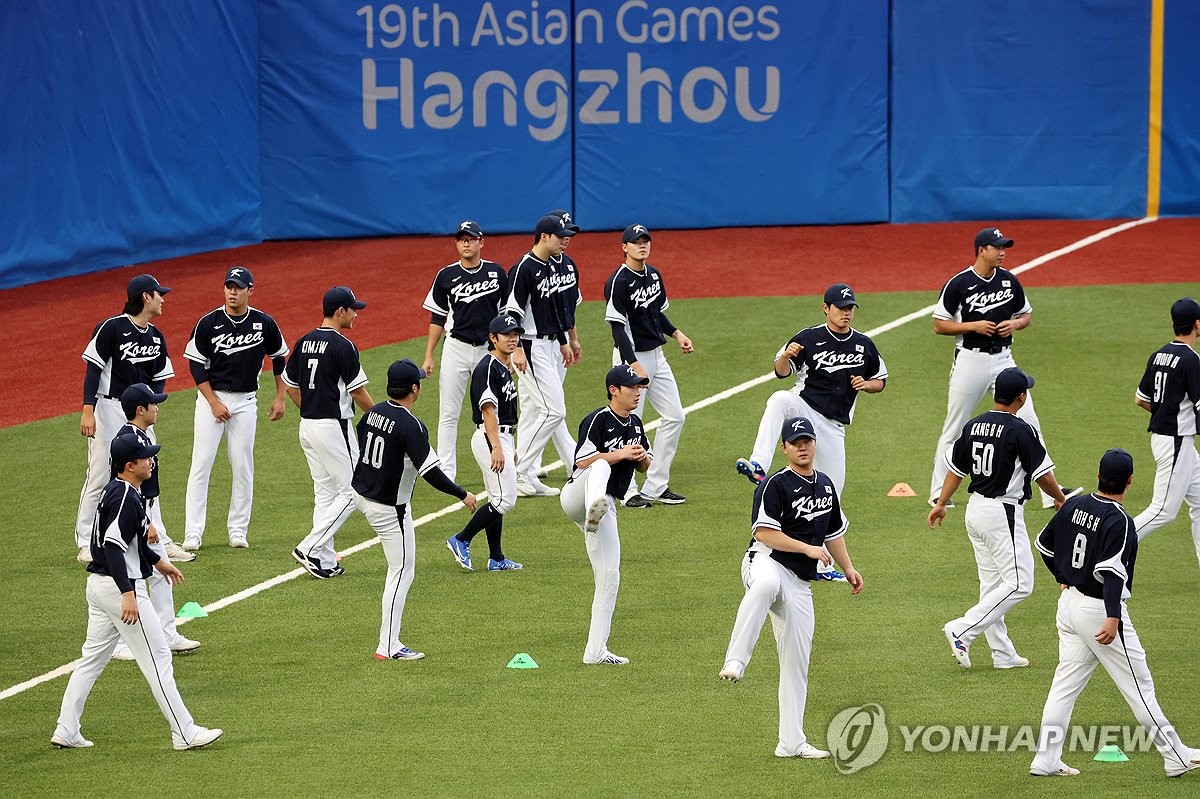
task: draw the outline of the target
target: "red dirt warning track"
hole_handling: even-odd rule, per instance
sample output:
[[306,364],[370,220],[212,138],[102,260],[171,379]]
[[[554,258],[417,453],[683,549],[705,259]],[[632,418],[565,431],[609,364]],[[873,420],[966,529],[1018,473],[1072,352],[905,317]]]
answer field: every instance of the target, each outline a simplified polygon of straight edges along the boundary
[[[80,356],[96,323],[121,311],[127,279],[148,271],[173,290],[157,323],[166,336],[178,376],[167,384],[170,391],[191,386],[182,352],[195,320],[222,302],[221,281],[228,266],[241,263],[252,270],[258,283],[252,303],[275,316],[290,341],[320,323],[320,296],[330,285],[350,285],[368,304],[351,335],[362,349],[424,335],[429,314],[420,308],[436,270],[456,258],[450,236],[265,243],[30,285],[0,292],[0,309],[12,330],[36,331],[36,346],[11,343],[0,355],[0,370],[6,390],[0,392],[0,426],[8,426],[80,410],[84,366]],[[971,261],[973,235],[985,222],[928,224],[719,229],[698,231],[655,231],[651,261],[666,274],[673,299],[733,296],[814,296],[833,282],[848,282],[860,293],[919,290],[938,291],[948,277]],[[1200,219],[1168,219],[1136,227],[1027,273],[1021,280],[1030,287],[1191,281],[1200,279],[1192,250],[1200,236]],[[1103,221],[1015,221],[1000,226],[1016,243],[1007,263],[1009,269],[1119,223]],[[574,239],[569,251],[581,267],[584,300],[601,299],[603,282],[622,258],[618,232],[585,232]],[[528,249],[533,236],[507,235],[487,238],[483,256],[508,268]],[[20,388],[21,384],[40,386],[36,396]]]

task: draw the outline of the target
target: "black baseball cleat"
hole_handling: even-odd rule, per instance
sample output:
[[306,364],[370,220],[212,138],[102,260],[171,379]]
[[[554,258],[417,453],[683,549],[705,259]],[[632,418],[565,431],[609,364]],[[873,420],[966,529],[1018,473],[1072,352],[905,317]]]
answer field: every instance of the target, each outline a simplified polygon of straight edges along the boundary
[[654,498],[654,501],[664,503],[662,504],[675,505],[682,504],[686,501],[685,497],[671,491],[668,487],[659,496]]
[[[292,553],[293,558],[312,576],[319,579],[328,579],[336,575],[332,571],[322,568],[317,560],[303,555],[297,548]],[[342,569],[338,574],[345,573]]]
[[630,508],[649,508],[653,506],[653,502],[648,498],[640,493],[636,493],[624,500],[624,506]]

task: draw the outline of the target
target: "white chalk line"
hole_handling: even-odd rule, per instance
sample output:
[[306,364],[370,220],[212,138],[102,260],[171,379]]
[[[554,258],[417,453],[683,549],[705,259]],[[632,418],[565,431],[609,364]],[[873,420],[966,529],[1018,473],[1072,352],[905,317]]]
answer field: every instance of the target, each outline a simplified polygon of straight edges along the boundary
[[[1015,274],[1021,274],[1056,259],[1138,226],[1156,221],[1158,217],[1145,217],[1108,228],[1066,246],[1040,256],[1011,270]],[[204,611],[210,614],[307,574],[303,568],[298,567],[290,571],[203,606]],[[774,373],[770,372],[712,395],[684,408],[685,414],[700,410],[776,379]],[[0,691],[0,701],[40,685],[71,673],[83,660],[78,659],[31,679]],[[900,327],[914,320],[929,317],[936,306],[932,304],[865,332],[872,338]],[[459,510],[465,506],[457,502],[413,520],[414,528]],[[381,541],[377,536],[341,551],[343,558],[377,545]],[[656,429],[661,421],[657,419],[644,425],[648,432]],[[563,467],[561,459],[544,467],[550,471]],[[189,622],[188,617],[177,620],[177,626]],[[485,491],[476,495],[482,502],[487,496]]]

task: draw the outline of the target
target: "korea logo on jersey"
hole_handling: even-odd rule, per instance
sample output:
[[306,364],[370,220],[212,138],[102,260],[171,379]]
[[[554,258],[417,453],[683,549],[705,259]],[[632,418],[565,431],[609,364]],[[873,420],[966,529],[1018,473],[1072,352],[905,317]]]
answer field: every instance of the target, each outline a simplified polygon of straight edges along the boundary
[[855,345],[855,350],[860,353],[864,352],[864,346],[862,345]]
[[1006,288],[1011,286],[1011,281],[1007,280],[1003,280],[1001,283],[1002,287],[1006,287]]
[[262,323],[256,322],[252,324],[252,329],[255,330],[262,330]]

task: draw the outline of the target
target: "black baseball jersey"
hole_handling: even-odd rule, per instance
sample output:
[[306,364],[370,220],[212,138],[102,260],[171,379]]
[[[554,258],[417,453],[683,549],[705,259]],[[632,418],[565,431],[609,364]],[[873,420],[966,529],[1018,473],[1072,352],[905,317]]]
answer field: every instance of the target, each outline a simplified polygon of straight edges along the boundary
[[[637,414],[632,413],[627,417],[623,418],[606,406],[589,413],[579,425],[574,464],[600,453],[612,452],[633,444],[640,444],[652,460],[653,457],[642,421]],[[636,467],[634,461],[622,460],[611,464],[611,472],[606,493],[616,498],[624,498]]]
[[1076,496],[1066,502],[1036,538],[1036,548],[1045,556],[1058,583],[1076,587],[1087,596],[1103,599],[1104,573],[1110,573],[1120,577],[1124,584],[1122,599],[1128,598],[1132,587],[1138,540],[1133,520],[1118,502],[1095,494]]
[[[847,425],[851,423],[859,392],[850,386],[851,377],[856,375],[868,379],[887,379],[886,366],[872,340],[864,334],[853,329],[845,334],[836,334],[825,323],[799,331],[787,343],[797,343],[804,347],[797,358],[790,358],[791,374],[796,375],[798,393],[810,407],[830,419]],[[775,357],[782,355],[787,345]]]
[[1196,435],[1200,410],[1200,357],[1186,342],[1172,341],[1160,348],[1149,358],[1145,372],[1136,392],[1138,398],[1151,404],[1148,432],[1170,436]]
[[114,477],[103,490],[94,523],[90,544],[92,563],[88,565],[87,571],[111,577],[104,549],[105,542],[114,543],[125,553],[126,576],[130,579],[146,579],[150,574],[150,570],[159,559],[158,554],[150,550],[148,540],[149,521],[145,510],[143,497],[132,484]]
[[471,411],[473,422],[477,425],[483,424],[483,407],[488,404],[495,406],[499,425],[516,425],[518,414],[517,389],[508,367],[489,352],[473,369],[470,382]]
[[[788,466],[763,480],[755,490],[752,508],[751,545],[756,541],[752,533],[759,528],[779,530],[791,538],[818,547],[845,534],[849,524],[841,513],[839,496],[832,482],[824,473],[814,470],[813,475],[805,477]],[[772,550],[770,556],[802,579],[811,581],[816,578],[817,560],[800,553]]]
[[[1002,268],[997,268],[989,279],[982,278],[969,266],[954,276],[944,285],[933,313],[933,318],[967,323],[982,320],[999,323],[1032,310],[1020,283],[1014,274]],[[1012,345],[1012,336],[986,336],[972,331],[955,337],[958,346],[977,349]]]
[[264,357],[281,358],[288,356],[289,351],[278,325],[272,317],[252,307],[241,317],[230,317],[222,306],[206,314],[196,323],[184,354],[186,358],[203,366],[208,375],[210,385],[215,390],[235,392],[255,392],[258,388],[259,377],[263,369]]
[[353,475],[352,487],[359,495],[379,503],[389,505],[406,505],[410,502],[416,478],[439,465],[437,455],[429,446],[428,431],[424,424],[405,407],[389,400],[375,406],[361,417],[356,427],[360,450],[360,456]]
[[[126,388],[137,383],[145,383],[156,389],[161,388],[166,379],[175,375],[169,355],[165,338],[155,325],[147,324],[145,328],[139,328],[128,315],[122,314],[108,319],[98,324],[83,354],[83,359],[101,370],[97,396],[119,398]],[[94,404],[94,398],[84,397],[84,404]]]
[[[605,321],[623,324],[632,340],[634,350],[645,352],[662,346],[667,336],[674,332],[675,328],[662,313],[670,306],[660,272],[649,264],[640,272],[623,263],[606,281],[604,291],[606,302]],[[619,334],[614,329],[614,338]]]
[[[160,496],[159,477],[159,458],[156,454],[153,458],[153,465],[151,476],[141,484],[139,491],[144,500],[149,500]],[[143,446],[150,446],[155,443],[151,438],[148,433],[130,422],[126,422],[117,432],[116,436],[134,434]],[[117,475],[116,470],[117,466],[110,462],[110,479],[116,479]]]
[[970,476],[969,492],[1020,505],[1031,497],[1030,482],[1052,470],[1054,466],[1036,432],[1029,424],[1015,415],[1006,411],[990,410],[967,422],[953,446],[946,454],[946,461],[950,469],[961,477]]
[[530,251],[509,272],[510,292],[503,310],[515,315],[521,322],[526,338],[560,334],[567,329],[561,317],[561,309],[557,294],[557,284],[559,280],[549,263],[541,260]]
[[583,302],[578,283],[578,273],[576,264],[569,255],[563,253],[557,257],[552,257],[550,262],[556,291],[555,295],[558,300],[560,321],[566,331],[576,326],[575,319],[576,307]]
[[488,324],[496,317],[507,298],[509,286],[508,277],[503,268],[491,261],[484,260],[474,269],[467,269],[458,261],[439,270],[422,306],[431,313],[431,323],[442,326],[456,338],[477,345],[488,341]]
[[285,384],[300,389],[301,399],[300,416],[309,419],[348,419],[353,417],[353,401],[348,393],[367,384],[368,380],[360,364],[358,351],[354,344],[338,331],[323,327],[314,330],[297,341],[283,374]]

